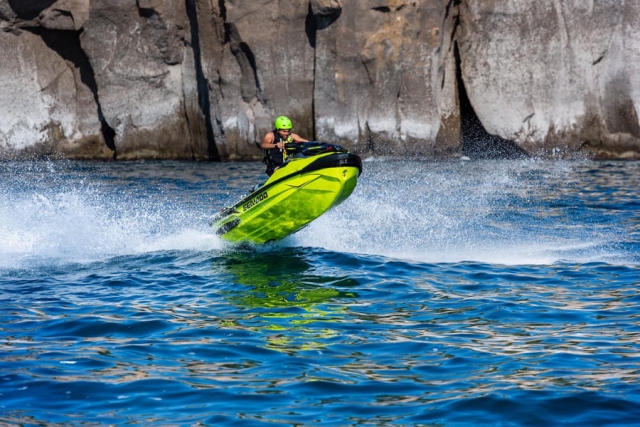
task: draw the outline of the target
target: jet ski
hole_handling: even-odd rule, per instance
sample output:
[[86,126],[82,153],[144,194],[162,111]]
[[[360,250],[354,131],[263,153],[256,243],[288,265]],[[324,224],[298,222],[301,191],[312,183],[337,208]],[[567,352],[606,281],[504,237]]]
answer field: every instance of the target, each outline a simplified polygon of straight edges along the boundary
[[269,178],[264,184],[231,207],[224,208],[212,219],[212,225],[218,235],[225,240],[238,243],[243,242],[259,244],[280,240],[301,229],[330,209],[339,205],[353,193],[362,170],[361,158],[336,145],[315,141],[303,143],[289,143],[285,145],[285,151],[288,158]]

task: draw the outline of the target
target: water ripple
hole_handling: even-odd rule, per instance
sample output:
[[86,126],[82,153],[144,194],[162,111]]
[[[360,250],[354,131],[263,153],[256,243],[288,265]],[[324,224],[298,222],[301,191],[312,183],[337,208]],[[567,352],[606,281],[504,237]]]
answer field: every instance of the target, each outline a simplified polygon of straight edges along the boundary
[[[0,238],[11,243],[0,248],[0,425],[184,425],[463,426],[470,425],[539,426],[633,426],[640,417],[640,331],[639,248],[636,191],[640,171],[635,164],[553,164],[528,163],[428,164],[394,164],[400,186],[384,188],[388,210],[380,212],[373,190],[393,177],[375,174],[376,164],[367,168],[372,175],[344,205],[290,240],[261,248],[236,248],[224,245],[209,231],[184,230],[184,221],[193,224],[210,212],[210,199],[233,200],[244,187],[222,174],[237,173],[246,184],[252,167],[197,164],[187,171],[181,163],[115,165],[117,175],[106,165],[33,165],[22,174],[24,185],[10,173],[0,190],[16,207],[0,201],[0,216],[17,229],[0,225]],[[37,203],[66,233],[37,229],[43,217],[31,213],[22,230],[15,210],[25,212]],[[403,185],[416,178],[408,170],[419,170],[430,184],[411,191],[424,195],[408,207]],[[71,207],[96,216],[75,224],[82,229],[74,238],[64,217]],[[47,243],[40,252],[19,243],[15,233],[43,237]],[[50,204],[32,196],[41,191]],[[127,192],[119,204],[114,194]]]

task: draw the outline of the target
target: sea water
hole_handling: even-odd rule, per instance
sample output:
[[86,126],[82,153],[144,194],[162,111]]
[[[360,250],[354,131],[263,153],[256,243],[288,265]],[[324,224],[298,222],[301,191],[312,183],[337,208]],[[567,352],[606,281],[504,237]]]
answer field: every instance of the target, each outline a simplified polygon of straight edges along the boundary
[[264,176],[260,163],[128,162],[105,163],[46,161],[0,163],[0,425],[43,426],[145,425],[150,426],[631,426],[640,424],[640,162],[490,161],[435,162],[367,159],[355,193],[341,205],[285,241],[260,247],[236,247],[219,240],[208,223],[220,208],[234,203]]

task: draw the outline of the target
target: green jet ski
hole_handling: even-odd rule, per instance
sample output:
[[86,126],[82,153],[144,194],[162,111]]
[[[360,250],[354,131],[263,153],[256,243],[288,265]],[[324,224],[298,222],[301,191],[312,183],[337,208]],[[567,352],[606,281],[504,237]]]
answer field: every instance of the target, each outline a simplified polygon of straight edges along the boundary
[[360,157],[347,151],[340,146],[313,141],[300,144],[289,143],[284,147],[288,157],[281,167],[276,170],[263,185],[231,207],[225,208],[213,218],[212,225],[223,239],[232,242],[248,242],[258,244],[280,240],[299,230],[333,207],[337,206],[350,196],[357,184],[357,179],[362,171],[362,162]]

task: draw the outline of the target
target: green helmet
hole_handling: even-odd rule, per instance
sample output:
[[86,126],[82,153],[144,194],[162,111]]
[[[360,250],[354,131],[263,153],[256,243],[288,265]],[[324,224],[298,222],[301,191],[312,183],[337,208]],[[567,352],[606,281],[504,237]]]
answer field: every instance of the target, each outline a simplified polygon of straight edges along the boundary
[[292,129],[292,123],[290,119],[288,117],[284,116],[280,116],[276,118],[275,123],[275,129],[278,130],[288,130]]

